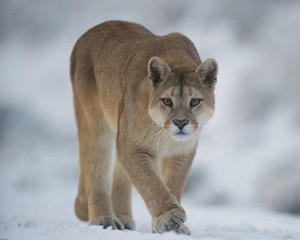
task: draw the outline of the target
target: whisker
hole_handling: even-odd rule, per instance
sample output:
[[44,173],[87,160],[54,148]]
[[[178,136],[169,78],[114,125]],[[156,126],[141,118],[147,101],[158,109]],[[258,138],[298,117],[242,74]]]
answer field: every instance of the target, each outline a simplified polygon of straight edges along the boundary
[[161,139],[161,138],[165,136],[166,132],[162,129],[161,134],[160,134],[156,144],[156,149],[158,154],[159,150],[158,147],[159,147],[159,143]]
[[154,128],[154,133],[150,138],[151,141],[155,141],[156,139],[160,134],[162,129],[161,128],[157,126],[155,130]]

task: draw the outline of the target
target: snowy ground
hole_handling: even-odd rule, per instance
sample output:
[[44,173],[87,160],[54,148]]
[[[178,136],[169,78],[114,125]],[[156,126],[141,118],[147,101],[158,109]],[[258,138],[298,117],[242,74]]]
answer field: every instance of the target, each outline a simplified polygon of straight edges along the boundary
[[[107,240],[114,239],[126,239],[130,240],[151,239],[190,239],[213,240],[251,240],[255,239],[268,240],[300,240],[300,219],[288,215],[271,213],[260,210],[229,207],[206,207],[197,205],[194,201],[190,200],[183,201],[188,217],[187,225],[192,232],[191,236],[178,235],[174,233],[165,233],[161,235],[151,233],[150,222],[150,218],[141,198],[134,194],[134,217],[136,221],[137,231],[114,231],[110,229],[105,230],[100,227],[94,226],[88,227],[86,223],[83,223],[76,219],[73,212],[74,191],[59,191],[58,195],[53,188],[46,195],[27,193],[18,194],[14,193],[2,195],[0,201],[10,203],[6,206],[5,215],[0,217],[0,239],[62,239],[66,240],[87,239],[103,239]],[[22,201],[12,201],[17,198]]]
[[[73,0],[70,6],[69,1],[12,0],[0,2],[0,157],[0,239],[134,239],[264,239],[300,239],[300,118],[299,43],[300,1],[213,0],[209,1],[189,0],[163,0],[159,1],[117,0],[106,1],[92,0]],[[203,60],[210,57],[216,58],[220,67],[216,92],[216,115],[203,130],[197,153],[184,195],[183,203],[188,217],[187,224],[192,232],[192,237],[178,236],[173,234],[153,235],[150,228],[150,217],[140,197],[134,192],[134,215],[137,225],[137,232],[124,232],[105,230],[79,222],[74,215],[73,206],[78,180],[78,147],[72,101],[72,94],[68,71],[70,53],[75,42],[81,34],[94,25],[109,19],[120,19],[141,23],[158,35],[176,31],[182,32],[194,42]]]

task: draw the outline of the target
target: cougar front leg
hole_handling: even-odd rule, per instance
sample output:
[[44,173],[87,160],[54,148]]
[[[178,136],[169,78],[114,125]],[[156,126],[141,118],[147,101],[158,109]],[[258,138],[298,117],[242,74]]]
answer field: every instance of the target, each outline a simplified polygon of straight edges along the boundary
[[155,167],[155,156],[150,152],[144,149],[132,149],[123,151],[121,146],[117,146],[118,150],[118,157],[121,164],[127,173],[128,176],[144,200],[152,217],[152,226],[153,232],[161,233],[165,231],[175,230],[181,228],[186,218],[185,212],[178,202],[175,196],[169,192],[167,187],[159,176]]
[[[181,155],[170,157],[163,159],[161,168],[165,183],[169,189],[170,192],[176,197],[178,202],[180,203],[182,194],[183,192],[187,177],[195,155],[195,150],[189,154]],[[188,234],[189,236],[190,232],[189,229],[184,225],[182,227],[176,230],[176,232],[181,233]]]
[[182,192],[183,192],[186,181],[195,155],[195,151],[191,152],[191,153],[183,155],[179,155],[166,158],[162,160],[162,166],[161,166],[163,178],[165,183],[169,189],[172,194],[177,198],[178,202],[182,201],[181,200]]

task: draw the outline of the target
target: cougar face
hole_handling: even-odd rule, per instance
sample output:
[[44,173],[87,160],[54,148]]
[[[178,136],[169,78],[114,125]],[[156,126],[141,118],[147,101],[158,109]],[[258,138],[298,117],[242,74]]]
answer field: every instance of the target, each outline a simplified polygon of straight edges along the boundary
[[[154,82],[152,89],[152,92],[150,96],[149,107],[149,113],[154,122],[164,129],[175,141],[185,141],[189,139],[213,116],[214,110],[214,96],[213,87],[207,86],[207,76],[203,78],[203,77],[198,69],[194,72],[184,73],[177,73],[171,70],[161,58],[159,63],[155,62],[154,67],[158,66],[160,73],[160,77],[151,77]],[[198,68],[204,68],[202,63]],[[150,76],[155,75],[155,72],[150,75]],[[151,73],[151,69],[148,71]]]

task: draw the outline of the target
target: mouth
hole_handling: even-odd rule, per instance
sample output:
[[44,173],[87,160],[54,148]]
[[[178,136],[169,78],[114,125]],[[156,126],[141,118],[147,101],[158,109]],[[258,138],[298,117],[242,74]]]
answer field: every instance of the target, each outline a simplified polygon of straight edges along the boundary
[[172,136],[174,140],[182,142],[187,140],[190,139],[191,135],[187,133],[182,131],[178,131],[178,132],[172,135]]
[[175,134],[175,135],[180,136],[181,136],[190,135],[186,133],[181,130],[180,131]]
[[187,124],[187,125],[180,129],[179,127],[174,124],[171,124],[168,130],[170,131],[168,131],[170,135],[175,141],[182,142],[189,140],[193,135],[194,132],[192,128],[191,124]]

